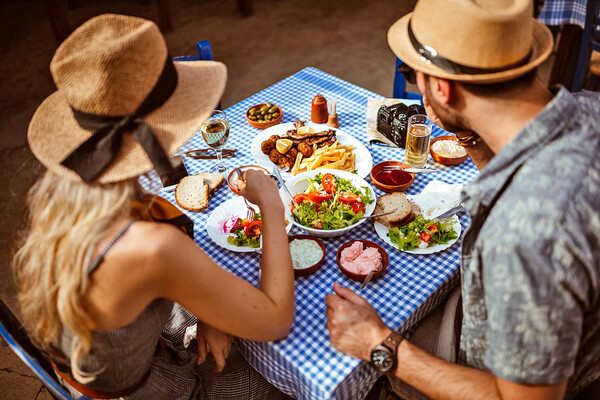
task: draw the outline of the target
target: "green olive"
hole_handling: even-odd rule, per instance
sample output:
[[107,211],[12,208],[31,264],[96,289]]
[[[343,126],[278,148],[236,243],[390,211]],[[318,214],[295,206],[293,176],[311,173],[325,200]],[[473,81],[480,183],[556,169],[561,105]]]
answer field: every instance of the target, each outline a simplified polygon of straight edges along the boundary
[[269,108],[270,108],[274,105],[272,103],[268,102],[264,105],[267,106]]
[[270,114],[269,114],[265,116],[265,120],[268,121],[270,121],[272,119]]
[[260,108],[260,112],[267,111],[268,111],[268,110],[270,107],[266,105],[265,105]]
[[273,119],[275,119],[279,117],[280,115],[280,113],[278,112],[274,112],[272,115]]
[[256,119],[258,118],[254,115],[250,115],[249,118],[250,119],[254,121],[258,120]]
[[269,108],[268,112],[271,113],[273,113],[277,111],[278,110],[277,106],[271,106],[273,107]]
[[248,112],[249,115],[254,115],[256,112],[257,111],[255,107],[251,108]]

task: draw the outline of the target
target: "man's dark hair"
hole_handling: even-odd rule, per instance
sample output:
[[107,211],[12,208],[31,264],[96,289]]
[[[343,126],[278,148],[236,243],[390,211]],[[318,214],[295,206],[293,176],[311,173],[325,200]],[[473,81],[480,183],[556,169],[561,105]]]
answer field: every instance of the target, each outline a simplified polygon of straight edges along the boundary
[[501,96],[503,93],[512,92],[522,86],[525,86],[531,83],[535,78],[537,74],[537,69],[533,69],[524,75],[518,77],[511,80],[497,83],[487,84],[479,84],[453,81],[469,92],[478,96]]

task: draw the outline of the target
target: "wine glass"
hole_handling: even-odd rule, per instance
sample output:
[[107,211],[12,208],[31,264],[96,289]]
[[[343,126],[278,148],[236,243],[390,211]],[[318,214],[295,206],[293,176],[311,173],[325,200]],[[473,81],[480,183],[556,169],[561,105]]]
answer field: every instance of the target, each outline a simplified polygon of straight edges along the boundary
[[225,175],[229,173],[229,168],[223,163],[222,156],[222,150],[229,137],[230,126],[227,118],[224,112],[220,110],[214,110],[211,115],[202,125],[200,129],[203,138],[206,144],[215,150],[217,158],[217,164],[208,171],[215,173],[219,173]]

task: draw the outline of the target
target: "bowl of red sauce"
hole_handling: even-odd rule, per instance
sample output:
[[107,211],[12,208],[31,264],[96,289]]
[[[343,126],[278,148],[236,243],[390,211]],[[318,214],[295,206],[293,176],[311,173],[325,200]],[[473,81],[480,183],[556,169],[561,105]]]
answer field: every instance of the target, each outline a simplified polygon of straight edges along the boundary
[[[385,161],[377,164],[371,169],[370,176],[373,183],[377,188],[385,192],[402,192],[408,189],[413,184],[416,174],[403,171],[402,168],[411,168],[409,165],[399,161]],[[391,167],[391,170],[384,168],[385,167]]]

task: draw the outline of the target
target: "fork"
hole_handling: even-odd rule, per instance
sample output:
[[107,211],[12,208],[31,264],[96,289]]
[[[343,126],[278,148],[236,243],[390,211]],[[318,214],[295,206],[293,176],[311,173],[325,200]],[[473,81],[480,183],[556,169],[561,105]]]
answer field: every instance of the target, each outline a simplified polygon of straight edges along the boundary
[[400,166],[396,166],[386,165],[384,166],[383,167],[383,172],[387,172],[386,173],[390,172],[394,170],[398,170],[407,172],[412,173],[426,173],[437,172],[437,169],[419,168],[404,168]]
[[246,205],[247,209],[247,219],[251,221],[253,221],[256,213],[255,209],[251,206],[250,205],[244,197],[244,201]]

